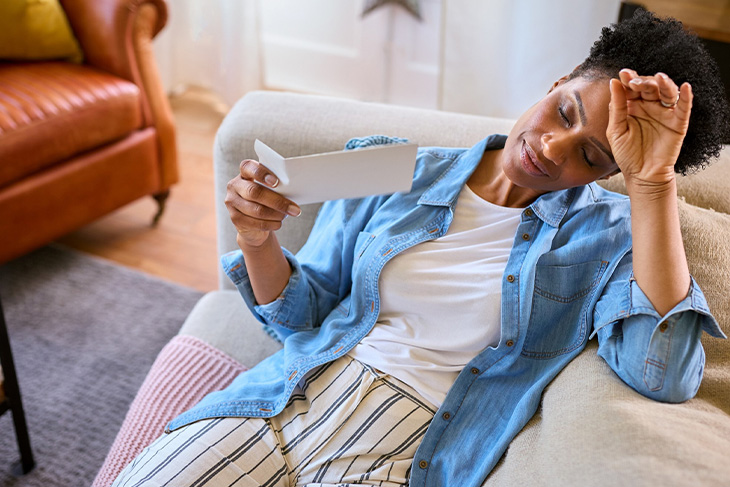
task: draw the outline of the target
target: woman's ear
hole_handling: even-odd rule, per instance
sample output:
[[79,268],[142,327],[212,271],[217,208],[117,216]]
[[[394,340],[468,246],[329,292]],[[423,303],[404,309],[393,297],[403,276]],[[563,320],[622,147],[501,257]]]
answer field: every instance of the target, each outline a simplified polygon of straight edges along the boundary
[[555,81],[551,87],[548,92],[548,94],[550,93],[556,88],[561,85],[568,79],[569,75],[566,75]]
[[[561,77],[561,78],[554,82],[550,89],[549,88],[548,94],[550,93],[556,88],[565,82],[573,73],[572,72],[569,74]],[[575,67],[573,71],[577,70],[580,66],[581,65],[579,65]]]

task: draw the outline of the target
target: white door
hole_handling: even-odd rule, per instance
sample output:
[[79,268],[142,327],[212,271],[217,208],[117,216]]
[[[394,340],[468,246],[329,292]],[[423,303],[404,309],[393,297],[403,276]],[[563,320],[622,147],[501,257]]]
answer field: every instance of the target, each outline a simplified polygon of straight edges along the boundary
[[431,108],[437,108],[438,96],[440,45],[441,0],[421,0],[421,22],[400,6],[388,4],[362,17],[363,0],[264,0],[259,2],[263,77],[264,85],[269,88]]

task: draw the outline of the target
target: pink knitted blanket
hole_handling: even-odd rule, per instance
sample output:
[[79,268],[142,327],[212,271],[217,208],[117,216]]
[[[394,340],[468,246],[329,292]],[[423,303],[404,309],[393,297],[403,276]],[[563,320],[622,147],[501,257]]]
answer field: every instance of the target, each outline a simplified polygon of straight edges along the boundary
[[176,416],[190,408],[203,398],[207,393],[224,388],[240,373],[247,368],[224,353],[195,337],[177,334],[161,351],[132,403],[119,432],[92,487],[109,487],[124,467],[130,462],[149,444],[163,433],[165,425]]

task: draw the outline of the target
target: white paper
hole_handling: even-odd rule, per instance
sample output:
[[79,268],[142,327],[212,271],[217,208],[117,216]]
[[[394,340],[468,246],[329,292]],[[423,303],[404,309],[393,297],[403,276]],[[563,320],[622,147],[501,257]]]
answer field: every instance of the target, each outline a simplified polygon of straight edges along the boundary
[[254,147],[260,162],[268,168],[279,178],[280,182],[274,190],[300,205],[338,199],[355,198],[406,191],[410,191],[415,167],[418,146],[414,144],[393,144],[376,146],[359,149],[285,158],[257,138]]

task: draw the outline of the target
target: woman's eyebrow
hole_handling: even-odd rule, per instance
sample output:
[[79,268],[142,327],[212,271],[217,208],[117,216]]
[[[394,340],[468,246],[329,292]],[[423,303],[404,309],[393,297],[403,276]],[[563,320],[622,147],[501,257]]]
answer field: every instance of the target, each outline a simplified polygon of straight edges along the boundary
[[[578,90],[574,90],[573,93],[575,97],[579,115],[582,124],[584,127],[587,123],[587,119],[585,111],[582,100],[580,94]],[[602,145],[600,141],[594,137],[590,137],[590,140],[603,152],[608,156],[611,162],[615,163],[615,159],[610,151]]]
[[587,124],[587,120],[584,108],[580,94],[578,90],[574,90],[573,92],[576,99],[578,109],[581,122],[581,124],[585,126]]

